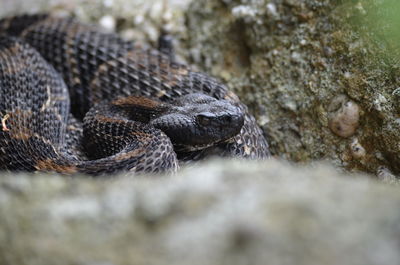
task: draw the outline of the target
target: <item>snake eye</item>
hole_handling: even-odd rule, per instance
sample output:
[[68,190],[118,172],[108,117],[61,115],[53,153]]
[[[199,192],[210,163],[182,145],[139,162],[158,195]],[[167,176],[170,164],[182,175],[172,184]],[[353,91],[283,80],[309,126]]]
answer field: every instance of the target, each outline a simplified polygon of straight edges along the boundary
[[223,120],[227,123],[231,123],[232,121],[232,117],[229,115],[225,115],[224,117],[223,115]]
[[212,118],[212,116],[208,114],[198,114],[197,116],[197,120],[199,124],[203,126],[207,126],[211,124]]

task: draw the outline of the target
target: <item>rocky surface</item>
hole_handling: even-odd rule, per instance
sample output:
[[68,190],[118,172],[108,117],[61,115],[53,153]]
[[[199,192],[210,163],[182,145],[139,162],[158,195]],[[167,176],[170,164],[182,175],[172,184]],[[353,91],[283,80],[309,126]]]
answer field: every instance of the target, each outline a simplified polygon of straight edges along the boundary
[[380,174],[387,172],[400,173],[400,129],[398,94],[400,84],[398,46],[400,37],[398,32],[399,22],[397,18],[400,7],[398,1],[389,0],[345,1],[323,0],[204,0],[193,2],[187,14],[190,47],[193,61],[208,71],[228,81],[231,86],[252,109],[270,140],[273,153],[290,160],[306,162],[323,159],[328,159],[336,165],[352,170],[360,170]]
[[105,265],[118,264],[230,264],[283,264],[339,264],[366,265],[370,264],[391,265],[400,263],[400,197],[399,186],[388,186],[366,177],[337,174],[332,168],[321,166],[310,168],[295,168],[285,163],[272,160],[264,163],[242,163],[235,161],[216,161],[182,171],[175,177],[145,177],[135,178],[123,177],[105,180],[82,178],[66,178],[48,175],[22,176],[3,175],[0,180],[0,264],[58,265],[65,264]]
[[[24,13],[51,12],[58,15],[70,16],[74,16],[83,21],[98,24],[111,31],[119,31],[123,37],[139,41],[145,44],[155,45],[161,30],[165,30],[174,35],[178,39],[185,39],[186,35],[185,19],[184,14],[191,0],[148,0],[144,1],[140,0],[39,0],[32,1],[19,0],[0,0],[1,7],[0,12],[0,17]],[[177,52],[184,54],[184,50],[179,47],[180,42],[177,40]]]

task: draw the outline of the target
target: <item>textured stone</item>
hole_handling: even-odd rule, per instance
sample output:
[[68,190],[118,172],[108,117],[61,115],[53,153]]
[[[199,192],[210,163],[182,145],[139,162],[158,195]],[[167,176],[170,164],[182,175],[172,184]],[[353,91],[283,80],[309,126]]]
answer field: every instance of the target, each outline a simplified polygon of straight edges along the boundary
[[[398,15],[400,8],[399,2],[394,0],[338,1],[328,0],[195,0],[186,15],[188,22],[189,43],[193,61],[205,70],[226,80],[230,85],[251,108],[270,140],[273,153],[286,159],[305,162],[317,159],[329,159],[336,165],[355,171],[361,170],[379,174],[381,167],[396,174],[400,174],[400,131],[398,95],[397,91],[400,86],[399,63],[400,40]],[[337,134],[329,128],[330,116],[338,109],[332,109],[332,103],[344,97],[346,102],[354,102],[360,109],[360,122],[358,127],[345,128],[346,132]],[[356,141],[366,151],[364,156],[354,155],[351,144]]]
[[[89,0],[37,0],[33,1],[19,0],[0,0],[1,7],[0,16],[1,17],[24,13],[51,12],[60,15],[71,16],[75,16],[82,21],[103,25],[108,29],[113,30],[114,26],[109,27],[109,24],[115,24],[115,29],[121,33],[124,38],[138,40],[144,43],[154,44],[157,40],[160,30],[166,30],[184,40],[186,27],[184,26],[185,20],[183,14],[192,0],[171,0],[165,1],[161,0]],[[178,51],[183,50],[178,47]]]
[[0,181],[0,264],[58,265],[63,264],[242,264],[314,264],[391,265],[400,263],[400,196],[399,187],[381,184],[367,177],[342,175],[327,167],[295,168],[285,163],[272,160],[267,162],[258,163],[227,161],[216,161],[187,169],[172,177],[146,177],[134,178],[124,177],[112,179],[66,178],[55,176],[2,175]]

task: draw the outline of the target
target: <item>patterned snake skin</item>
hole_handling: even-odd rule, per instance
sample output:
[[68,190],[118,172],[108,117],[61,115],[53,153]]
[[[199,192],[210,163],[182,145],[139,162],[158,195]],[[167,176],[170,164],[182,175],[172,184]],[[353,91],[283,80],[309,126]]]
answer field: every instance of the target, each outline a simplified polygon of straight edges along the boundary
[[180,161],[191,161],[214,155],[261,159],[269,157],[268,145],[253,117],[249,114],[246,106],[240,102],[237,96],[216,80],[205,74],[192,71],[186,66],[169,60],[169,57],[157,51],[141,49],[136,43],[123,40],[116,34],[104,32],[94,26],[80,23],[71,18],[65,19],[43,14],[19,16],[0,20],[0,169],[15,171],[52,171],[65,174],[81,173],[99,175],[122,171],[149,172],[176,171]]

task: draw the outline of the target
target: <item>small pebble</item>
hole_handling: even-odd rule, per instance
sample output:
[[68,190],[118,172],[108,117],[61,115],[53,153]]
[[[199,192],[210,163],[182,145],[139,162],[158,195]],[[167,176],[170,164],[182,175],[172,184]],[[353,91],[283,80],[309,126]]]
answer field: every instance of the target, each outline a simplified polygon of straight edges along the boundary
[[254,17],[256,14],[256,10],[253,8],[249,6],[244,5],[240,5],[233,8],[232,9],[232,15],[237,18]]
[[339,109],[331,115],[331,118],[328,125],[332,132],[341,137],[346,138],[354,135],[359,125],[360,112],[360,108],[354,101],[348,101],[341,105]]
[[105,15],[99,20],[99,24],[105,29],[110,31],[114,31],[116,27],[116,23],[115,18],[109,15]]
[[352,153],[352,157],[358,160],[359,160],[365,157],[366,153],[366,151],[364,147],[360,144],[357,138],[355,138],[350,145],[351,153]]
[[276,5],[272,3],[268,3],[267,5],[267,9],[271,15],[275,16],[276,18],[279,15],[277,11]]

